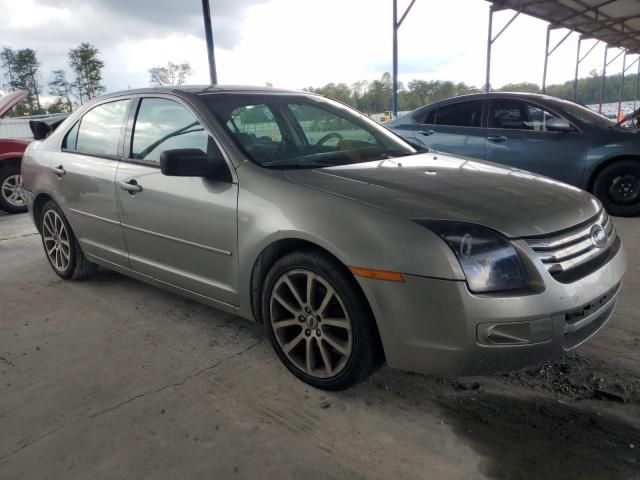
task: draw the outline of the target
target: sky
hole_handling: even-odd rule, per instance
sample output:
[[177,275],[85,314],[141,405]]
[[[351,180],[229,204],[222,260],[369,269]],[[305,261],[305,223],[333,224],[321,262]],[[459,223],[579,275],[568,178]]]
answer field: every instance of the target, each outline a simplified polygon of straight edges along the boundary
[[[392,0],[211,0],[216,58],[219,84],[263,85],[268,82],[277,87],[299,89],[334,82],[353,83],[360,80],[375,80],[392,68]],[[103,76],[108,91],[149,86],[149,67],[189,61],[195,71],[188,83],[199,84],[208,83],[207,57],[200,0],[0,0],[0,46],[35,49],[42,65],[41,84],[47,84],[52,69],[67,68],[67,51],[83,42],[90,42],[98,48],[105,65]],[[480,88],[485,82],[486,46],[489,3],[483,0],[417,0],[399,31],[399,79],[406,83],[413,79],[462,81]],[[497,41],[493,47],[492,87],[525,81],[542,84],[546,23],[521,14]],[[552,56],[549,63],[548,84],[559,83],[573,78],[578,34],[573,34]],[[597,47],[581,67],[580,75],[585,76],[593,69],[602,70],[603,48]],[[507,23],[513,11],[497,12],[494,22],[494,33]],[[609,66],[610,73],[620,72],[622,59]],[[564,36],[565,30],[553,32],[552,44]],[[398,0],[399,10],[406,8],[410,0]]]

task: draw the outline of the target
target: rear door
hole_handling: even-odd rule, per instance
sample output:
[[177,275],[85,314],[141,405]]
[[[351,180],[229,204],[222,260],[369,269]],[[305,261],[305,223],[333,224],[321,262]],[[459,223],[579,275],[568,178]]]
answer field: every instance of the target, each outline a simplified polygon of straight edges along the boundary
[[482,120],[484,104],[484,100],[467,100],[445,105],[429,112],[424,118],[419,118],[421,123],[415,133],[415,137],[426,146],[438,151],[480,159],[484,159],[485,153],[485,139],[486,133],[482,124]]
[[237,183],[210,180],[206,178],[165,176],[161,172],[159,163],[161,151],[182,148],[197,148],[210,155],[220,155],[218,145],[203,123],[185,102],[179,99],[167,96],[141,98],[132,110],[125,148],[125,159],[120,163],[117,173],[117,193],[123,230],[128,248],[131,268],[135,271],[161,281],[214,299],[228,305],[237,305]]
[[116,202],[115,181],[118,163],[122,156],[122,144],[125,122],[130,104],[130,98],[108,100],[88,110],[81,119],[77,121],[64,137],[61,150],[52,156],[50,175],[55,178],[53,184],[53,195],[69,220],[85,254],[97,257],[120,266],[128,266],[128,258]]
[[518,99],[506,98],[490,100],[488,112],[487,147],[487,160],[527,170],[576,185],[580,182],[585,164],[588,147],[584,134],[577,129],[571,132],[556,132],[546,130],[546,124],[549,119],[562,117],[546,108],[536,104]]

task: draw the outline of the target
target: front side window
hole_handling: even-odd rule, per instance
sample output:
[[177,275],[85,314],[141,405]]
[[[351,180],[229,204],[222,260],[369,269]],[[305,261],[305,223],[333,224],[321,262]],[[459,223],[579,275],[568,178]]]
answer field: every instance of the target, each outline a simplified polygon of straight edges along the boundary
[[[118,156],[118,146],[121,130],[129,102],[129,100],[119,100],[99,105],[90,110],[82,117],[77,134],[75,150],[82,153],[103,156]],[[69,143],[69,137],[67,137],[67,143]]]
[[495,128],[513,129],[535,131],[548,131],[546,126],[549,120],[562,118],[538,106],[517,100],[498,100],[493,103],[490,115],[489,122],[490,127]]
[[477,101],[472,101],[462,102],[442,107],[438,109],[436,115],[434,123],[438,125],[472,127],[480,127],[481,125],[483,103],[482,99]]
[[262,166],[270,168],[312,168],[323,166],[343,165],[412,154],[416,151],[400,138],[352,109],[329,99],[307,95],[222,93],[218,94],[203,94],[202,98],[228,133],[249,159]]
[[175,101],[161,98],[143,98],[139,106],[134,127],[131,149],[131,158],[159,164],[161,152],[167,150],[191,148],[200,150],[208,154],[218,148],[192,112],[182,105]]

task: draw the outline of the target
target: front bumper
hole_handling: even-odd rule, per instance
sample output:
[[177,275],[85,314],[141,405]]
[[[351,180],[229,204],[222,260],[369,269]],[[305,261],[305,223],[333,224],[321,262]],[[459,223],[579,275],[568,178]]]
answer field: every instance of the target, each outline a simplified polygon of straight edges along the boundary
[[[544,289],[538,293],[477,295],[470,292],[465,282],[405,275],[405,283],[396,283],[358,278],[371,306],[378,325],[388,365],[398,369],[440,375],[467,375],[517,370],[537,363],[559,357],[563,351],[574,348],[593,336],[612,315],[615,302],[626,268],[626,256],[622,245],[617,253],[599,269],[574,283],[564,284],[557,281],[540,265],[540,274],[544,281]],[[530,339],[525,335],[515,344],[493,344],[487,336],[502,330],[508,334],[494,336],[505,340],[512,331],[518,339],[518,332],[531,332]]]

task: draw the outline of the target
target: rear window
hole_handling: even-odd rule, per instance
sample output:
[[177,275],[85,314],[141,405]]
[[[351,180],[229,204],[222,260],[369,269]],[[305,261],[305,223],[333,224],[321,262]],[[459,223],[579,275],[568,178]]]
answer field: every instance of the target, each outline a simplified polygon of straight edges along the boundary
[[[96,106],[85,114],[81,119],[77,135],[75,150],[82,153],[103,156],[116,156],[118,153],[118,145],[120,138],[121,131],[129,100],[119,100]],[[71,143],[69,137],[67,137],[67,144]],[[67,148],[73,150],[68,146]]]
[[435,121],[430,122],[439,125],[470,127],[480,127],[482,114],[483,100],[478,101],[474,101],[462,102],[451,105],[444,106],[438,109],[435,117]]

